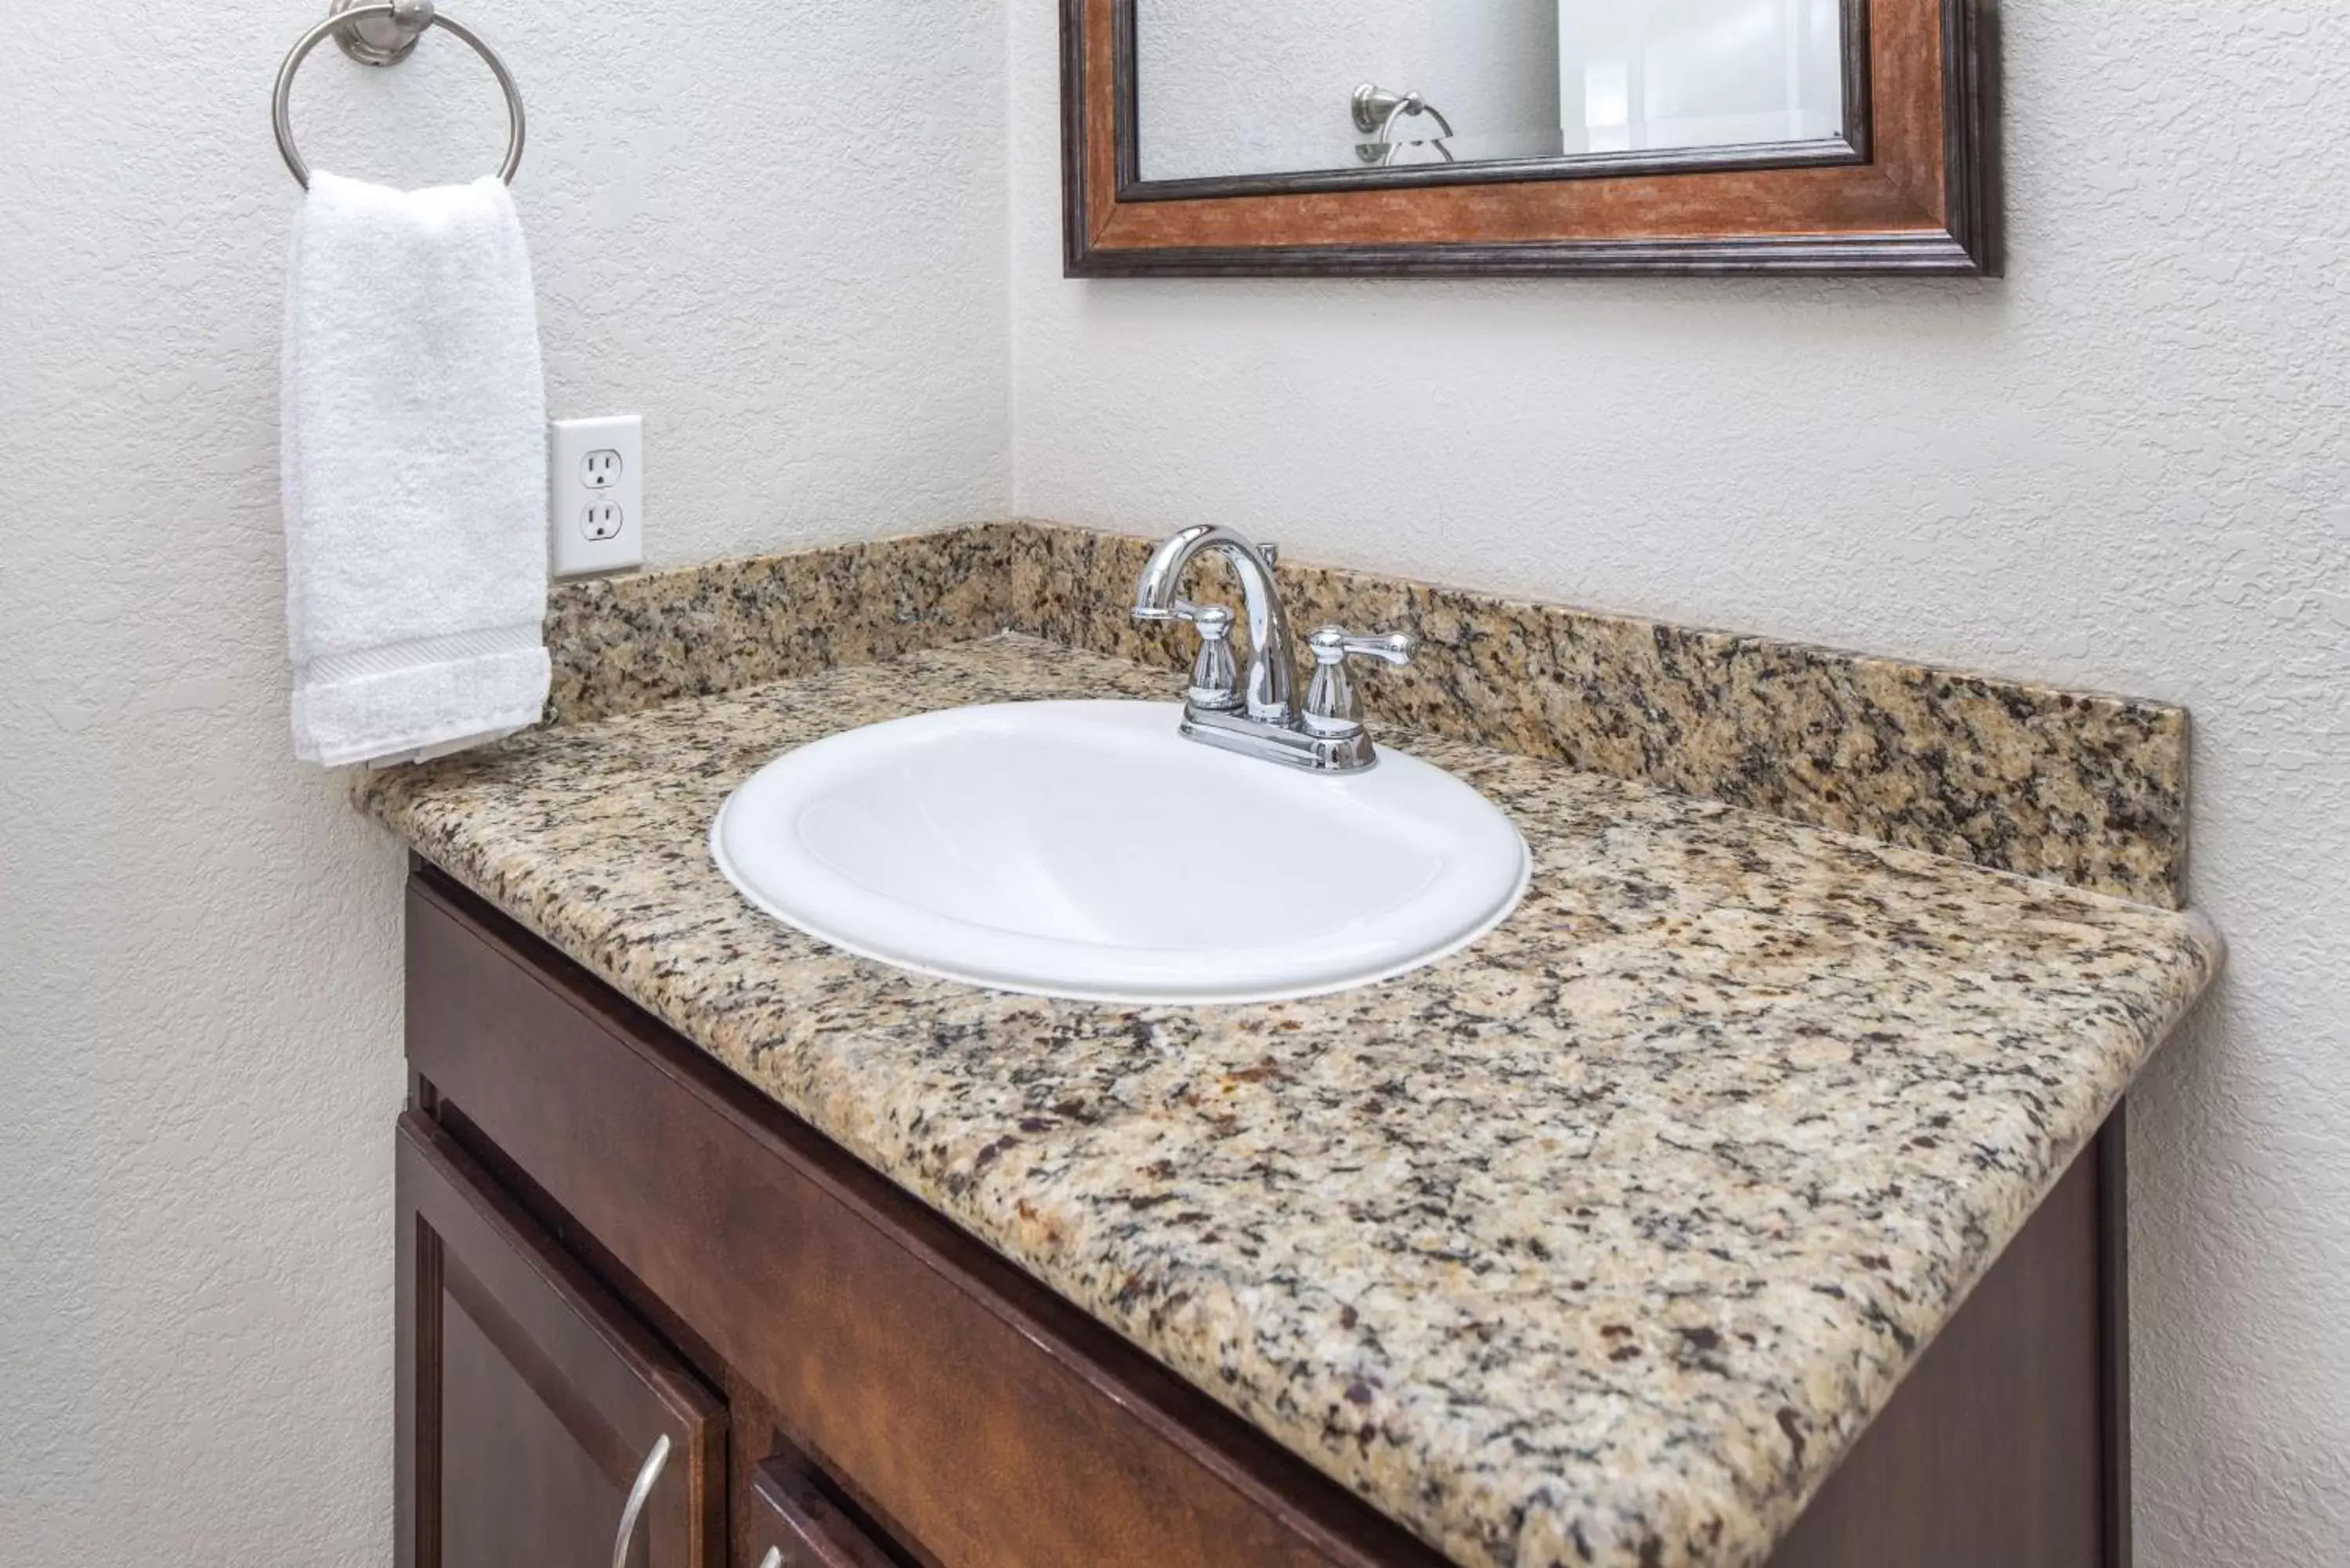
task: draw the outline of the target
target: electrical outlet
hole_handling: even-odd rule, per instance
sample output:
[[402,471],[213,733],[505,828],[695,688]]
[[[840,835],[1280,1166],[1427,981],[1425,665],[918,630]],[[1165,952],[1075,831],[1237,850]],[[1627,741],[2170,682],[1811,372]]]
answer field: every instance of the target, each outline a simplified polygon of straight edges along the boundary
[[641,416],[629,415],[554,421],[549,446],[551,570],[559,578],[632,569],[643,564],[643,453]]

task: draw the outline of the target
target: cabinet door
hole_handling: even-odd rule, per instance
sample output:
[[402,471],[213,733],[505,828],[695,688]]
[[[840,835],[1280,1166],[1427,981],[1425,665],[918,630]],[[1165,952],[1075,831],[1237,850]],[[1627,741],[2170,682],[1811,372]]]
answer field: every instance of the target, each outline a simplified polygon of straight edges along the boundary
[[432,1121],[410,1112],[398,1124],[396,1179],[399,1222],[398,1557],[406,1568],[721,1568],[724,1549],[724,1417],[723,1407],[688,1369],[546,1234]]
[[779,1458],[759,1467],[753,1474],[747,1518],[751,1538],[736,1556],[744,1568],[893,1568],[910,1559],[887,1550],[817,1486],[811,1476],[789,1459]]

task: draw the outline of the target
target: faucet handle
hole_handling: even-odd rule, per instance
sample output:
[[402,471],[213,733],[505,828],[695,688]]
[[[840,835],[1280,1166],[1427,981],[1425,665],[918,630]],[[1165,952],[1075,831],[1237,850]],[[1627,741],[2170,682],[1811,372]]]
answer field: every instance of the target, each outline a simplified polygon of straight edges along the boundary
[[1306,640],[1316,665],[1308,686],[1302,719],[1306,730],[1319,735],[1339,737],[1352,735],[1361,729],[1362,712],[1358,691],[1345,664],[1350,657],[1371,658],[1397,667],[1409,665],[1417,639],[1403,631],[1381,635],[1351,634],[1332,624],[1315,630]]
[[1411,634],[1401,632],[1384,634],[1351,634],[1332,624],[1315,630],[1307,641],[1319,668],[1338,665],[1347,657],[1370,657],[1397,667],[1408,665],[1418,643]]
[[1194,709],[1230,711],[1241,707],[1240,671],[1229,638],[1235,618],[1231,611],[1222,607],[1180,605],[1201,639],[1192,668],[1186,699]]
[[1146,623],[1197,622],[1203,611],[1212,611],[1224,616],[1229,623],[1231,614],[1221,607],[1206,606],[1178,598],[1162,608],[1138,603],[1130,612],[1135,621]]
[[1229,639],[1235,618],[1229,608],[1176,598],[1163,609],[1137,604],[1132,612],[1136,620],[1147,623],[1189,622],[1200,635],[1201,646],[1193,664],[1186,699],[1192,707],[1222,711],[1236,709],[1242,704],[1240,670]]

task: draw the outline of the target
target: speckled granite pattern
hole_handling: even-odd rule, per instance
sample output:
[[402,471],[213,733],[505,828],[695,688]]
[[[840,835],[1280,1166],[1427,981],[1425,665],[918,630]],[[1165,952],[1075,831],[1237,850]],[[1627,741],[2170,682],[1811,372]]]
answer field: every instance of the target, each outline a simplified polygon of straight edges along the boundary
[[[1570,763],[1575,767],[2169,908],[2185,902],[2188,722],[2182,708],[1949,671],[1872,656],[1420,585],[1356,571],[1283,563],[1284,600],[1301,630],[1331,620],[1358,630],[1410,629],[1423,643],[1409,670],[1377,670],[1365,683],[1370,711],[1399,723]],[[1150,542],[1029,524],[1016,544],[1011,626],[1054,640],[1183,670],[1189,659],[1163,628],[1137,627],[1126,611]]]
[[[1284,563],[1280,573],[1295,621],[1414,630],[1424,643],[1412,669],[1370,675],[1367,700],[1375,714],[1426,731],[2140,901],[2179,907],[2186,879],[2188,722],[2179,708],[1946,671],[1901,661]],[[557,589],[550,623],[560,715],[588,718],[1012,629],[1180,671],[1189,661],[1176,633],[1134,625],[1126,611],[1149,542],[1042,524],[1014,523]]]
[[989,993],[852,959],[766,919],[737,897],[708,859],[705,827],[727,792],[774,753],[847,726],[958,703],[1066,695],[1165,695],[1162,671],[1014,637],[538,732],[484,754],[360,779],[362,805],[397,832],[776,1099],[1464,1565],[1756,1564],[2209,979],[2219,950],[2203,922],[1441,737],[1396,738],[1481,788],[1517,820],[1537,861],[1530,895],[1504,926],[1466,951],[1388,984],[1313,1001],[1235,1008],[1136,1010]]
[[563,723],[602,718],[686,697],[705,695],[991,635],[1009,626],[1008,534],[999,526],[982,524],[926,535],[555,585],[546,630],[554,673],[550,715]]

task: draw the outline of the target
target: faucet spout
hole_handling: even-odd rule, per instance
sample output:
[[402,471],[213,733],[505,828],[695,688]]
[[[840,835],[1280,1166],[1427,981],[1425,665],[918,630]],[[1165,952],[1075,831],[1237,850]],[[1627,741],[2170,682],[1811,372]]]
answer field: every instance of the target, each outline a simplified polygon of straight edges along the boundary
[[1201,551],[1214,551],[1225,556],[1241,585],[1248,628],[1250,655],[1245,681],[1245,708],[1250,718],[1293,727],[1298,721],[1294,645],[1270,564],[1256,545],[1231,528],[1205,524],[1184,528],[1165,540],[1153,553],[1138,583],[1133,611],[1138,620],[1181,619],[1185,609],[1178,593],[1186,569]]
[[[1178,732],[1188,739],[1239,754],[1329,775],[1357,773],[1375,765],[1378,757],[1343,662],[1358,655],[1398,665],[1409,663],[1414,639],[1403,634],[1357,635],[1331,625],[1311,638],[1315,677],[1301,701],[1296,693],[1297,671],[1289,627],[1274,579],[1274,549],[1218,524],[1197,524],[1178,532],[1155,548],[1137,585],[1132,614],[1140,621],[1190,621],[1201,638]],[[1185,572],[1201,552],[1222,553],[1240,582],[1249,627],[1250,656],[1242,692],[1235,692],[1229,637],[1233,617],[1223,607],[1194,605],[1180,597]]]

